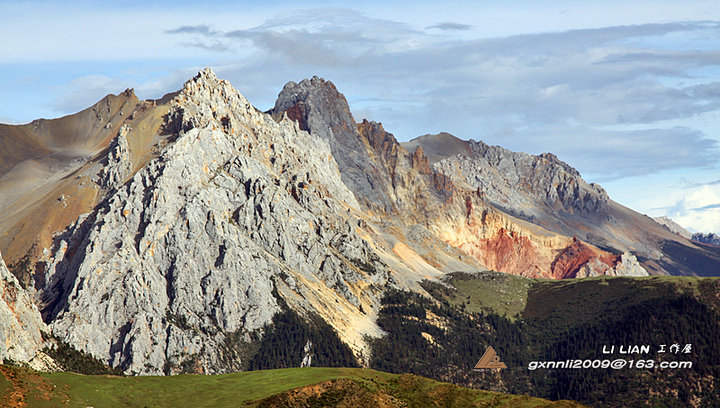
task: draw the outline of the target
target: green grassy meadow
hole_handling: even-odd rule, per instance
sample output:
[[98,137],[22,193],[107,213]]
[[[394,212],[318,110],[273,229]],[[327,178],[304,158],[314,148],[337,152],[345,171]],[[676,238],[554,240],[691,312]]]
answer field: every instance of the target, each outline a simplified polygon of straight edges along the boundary
[[[431,406],[466,407],[577,407],[582,405],[572,402],[554,402],[526,396],[516,396],[481,390],[469,389],[408,374],[402,375],[386,373],[374,370],[353,368],[295,368],[254,371],[220,375],[194,375],[123,377],[103,375],[82,375],[69,372],[53,373],[39,373],[22,367],[0,366],[3,375],[0,379],[0,405],[4,407],[24,406],[33,407],[173,407],[308,406],[326,406],[334,401],[343,406],[363,406],[361,402],[369,399],[392,402],[389,406],[423,407]],[[290,391],[315,384],[326,384],[318,392],[315,386],[309,392]]]

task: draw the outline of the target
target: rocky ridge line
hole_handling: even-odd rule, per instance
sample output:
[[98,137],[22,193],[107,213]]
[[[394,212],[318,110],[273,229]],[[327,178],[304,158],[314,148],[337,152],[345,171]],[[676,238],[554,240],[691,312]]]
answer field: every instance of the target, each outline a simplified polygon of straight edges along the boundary
[[665,216],[655,217],[654,216],[653,220],[660,224],[670,231],[683,237],[687,239],[697,240],[693,238],[693,234],[681,226],[670,218]]
[[508,210],[512,214],[530,220],[537,218],[545,218],[549,215],[556,217],[556,214],[548,214],[548,209],[556,213],[577,214],[607,215],[609,198],[606,192],[597,184],[585,182],[576,170],[549,152],[536,156],[525,153],[514,152],[498,146],[490,146],[482,142],[470,140],[469,143],[472,154],[449,157],[435,163],[434,167],[452,179],[478,189],[482,192],[486,200],[502,209]]
[[[495,210],[493,196],[486,194],[485,185],[468,184],[466,180],[455,178],[461,187],[456,186],[450,173],[443,172],[442,162],[433,167],[422,146],[418,144],[411,153],[378,123],[366,120],[356,124],[351,123],[347,102],[330,81],[315,78],[288,84],[279,95],[275,109],[286,108],[287,115],[323,138],[339,138],[355,145],[359,142],[366,148],[353,151],[358,155],[365,154],[364,158],[353,163],[365,163],[361,170],[372,180],[370,193],[363,185],[347,184],[358,200],[381,222],[391,222],[395,228],[406,229],[418,224],[428,228],[426,241],[444,242],[469,254],[491,269],[526,276],[561,279],[573,277],[622,274],[647,275],[647,271],[638,264],[631,253],[612,254],[569,237],[542,238],[542,235],[557,235],[549,231],[539,232],[516,225],[520,220],[513,221]],[[577,171],[551,154],[536,156],[514,153],[498,147],[491,148],[479,142],[464,142],[457,139],[457,143],[469,143],[470,156],[457,156],[469,162],[457,166],[479,178],[491,170],[495,178],[488,181],[498,195],[507,194],[524,204],[543,196],[541,210],[549,200],[556,206],[568,206],[573,212],[578,200],[586,203],[578,212],[606,211],[607,195],[599,186],[585,184]],[[514,172],[516,178],[531,178],[532,187],[519,183],[535,195],[529,196],[525,190],[518,192],[517,180],[497,180],[509,176],[491,166]],[[391,210],[379,211],[372,199],[379,194],[389,200]],[[340,163],[339,168],[344,177],[356,170]],[[548,187],[544,193],[532,185],[557,184],[556,190]],[[594,195],[599,196],[593,205],[587,197]],[[340,113],[336,115],[322,114],[325,110]],[[543,174],[533,175],[538,168]],[[321,99],[313,95],[325,95]]]
[[694,233],[691,237],[692,240],[700,243],[715,246],[720,248],[720,236],[713,233]]

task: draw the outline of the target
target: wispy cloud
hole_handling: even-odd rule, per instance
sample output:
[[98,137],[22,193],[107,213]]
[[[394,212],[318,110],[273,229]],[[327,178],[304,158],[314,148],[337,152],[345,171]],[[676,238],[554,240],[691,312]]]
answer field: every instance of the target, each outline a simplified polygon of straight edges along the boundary
[[720,203],[717,203],[713,204],[707,205],[700,207],[694,208],[691,210],[696,211],[706,211],[711,210],[720,209]]
[[[531,151],[549,151],[571,161],[586,172],[594,175],[595,181],[603,182],[625,177],[647,175],[661,170],[703,167],[709,166],[717,162],[717,153],[718,141],[710,138],[698,131],[685,127],[660,128],[643,130],[599,130],[582,126],[559,126],[538,127],[518,131],[516,138],[523,142]],[[548,149],[547,145],[554,146]]]
[[213,35],[217,33],[217,32],[211,29],[209,25],[205,24],[198,25],[189,25],[181,26],[177,28],[165,31],[165,33],[170,34],[190,34]]
[[685,190],[683,195],[679,198],[670,206],[664,209],[664,212],[685,227],[695,232],[709,232],[720,233],[720,187],[711,183],[702,186],[688,189]]
[[471,25],[464,24],[451,22],[444,22],[426,27],[426,29],[435,29],[453,31],[451,30],[459,31],[463,31],[472,29]]
[[91,75],[75,79],[64,87],[61,93],[62,96],[55,102],[55,107],[58,111],[65,112],[75,112],[81,110],[90,106],[106,95],[111,94],[116,94],[127,88],[132,87],[132,85],[119,79],[100,75]]
[[183,83],[199,71],[203,66],[195,66],[175,69],[158,78],[143,80],[136,79],[131,81],[119,74],[111,75],[88,75],[79,77],[57,89],[57,97],[50,103],[54,111],[64,113],[73,113],[89,107],[108,94],[117,94],[128,88],[133,88],[139,98],[158,98],[171,91],[180,89]]
[[181,43],[181,45],[188,47],[196,48],[208,51],[215,52],[229,52],[234,51],[232,47],[226,43],[219,41],[186,41]]

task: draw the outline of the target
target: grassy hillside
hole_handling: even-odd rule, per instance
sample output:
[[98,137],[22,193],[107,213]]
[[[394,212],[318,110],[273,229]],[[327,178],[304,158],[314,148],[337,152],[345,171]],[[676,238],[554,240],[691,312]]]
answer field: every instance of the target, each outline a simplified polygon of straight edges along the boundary
[[[462,308],[469,312],[481,312],[494,313],[512,319],[521,315],[526,318],[553,319],[575,322],[592,319],[598,315],[614,310],[619,306],[625,306],[659,298],[681,294],[687,294],[700,300],[720,313],[720,278],[702,278],[678,276],[620,277],[598,277],[582,279],[555,280],[547,279],[530,279],[504,273],[491,271],[473,274],[460,272],[446,275],[445,282],[449,285],[445,286],[426,281],[423,286],[436,298]],[[579,309],[574,306],[583,304],[583,308]]]
[[[385,296],[377,322],[388,335],[373,342],[372,368],[399,373],[408,372],[462,385],[516,394],[526,394],[549,399],[573,399],[597,407],[653,406],[660,407],[720,407],[720,346],[716,340],[720,329],[720,279],[687,277],[599,278],[558,281],[527,279],[492,273],[457,273],[446,276],[445,284],[427,281],[422,284],[434,299],[410,292],[392,291]],[[530,361],[598,360],[619,358],[660,362],[690,361],[693,367],[682,369],[637,368],[611,369],[528,369]],[[471,369],[488,346],[493,346],[508,368],[498,373],[476,373]],[[652,351],[646,354],[602,354],[605,345],[650,345]],[[687,354],[658,353],[659,345],[691,344],[692,352]]]
[[482,273],[474,274],[459,272],[446,275],[445,279],[449,286],[445,286],[425,282],[425,288],[436,297],[457,306],[461,306],[466,311],[476,313],[489,312],[504,316],[512,320],[525,310],[529,290],[534,283],[541,281],[537,279],[530,279],[506,273],[488,271]]
[[342,406],[351,407],[382,406],[391,407],[423,407],[432,406],[455,407],[581,407],[577,403],[565,401],[553,402],[525,396],[514,396],[479,390],[473,390],[412,375],[397,375],[371,370],[351,368],[296,368],[256,371],[214,376],[190,375],[158,377],[85,376],[67,372],[46,374],[11,366],[0,366],[0,392],[0,406],[57,407],[177,407],[181,406],[196,407],[300,407]]

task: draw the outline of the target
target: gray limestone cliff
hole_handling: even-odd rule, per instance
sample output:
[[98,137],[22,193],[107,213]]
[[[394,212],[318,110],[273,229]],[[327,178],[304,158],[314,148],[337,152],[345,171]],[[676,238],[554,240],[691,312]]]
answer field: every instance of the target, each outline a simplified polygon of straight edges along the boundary
[[42,319],[39,311],[32,298],[31,294],[22,288],[16,277],[10,273],[0,255],[0,363],[8,359],[17,362],[29,363],[40,354],[44,346],[43,332],[50,332]]
[[127,135],[130,130],[129,125],[122,125],[118,133],[109,145],[108,160],[107,164],[103,169],[100,184],[106,190],[114,189],[120,186],[132,173],[132,161],[130,155],[130,149],[128,144]]
[[336,88],[333,83],[317,77],[303,79],[300,83],[288,82],[279,94],[271,113],[276,116],[284,114],[289,118],[298,122],[300,128],[326,141],[340,169],[342,180],[362,203],[387,211],[393,210],[393,200],[388,196],[382,174],[382,169],[378,169],[372,162],[368,149],[362,139],[344,96]]
[[576,170],[552,154],[547,153],[537,156],[519,152],[514,152],[498,146],[490,146],[482,142],[469,140],[470,154],[452,156],[439,161],[433,166],[441,172],[474,188],[478,188],[487,200],[499,208],[524,218],[541,218],[548,213],[581,214],[603,215],[608,213],[608,195],[598,184],[585,182]]
[[128,373],[151,374],[175,373],[188,364],[197,372],[215,373],[241,370],[244,344],[259,336],[281,308],[279,299],[301,313],[315,313],[329,321],[346,341],[361,350],[363,336],[380,334],[373,321],[362,309],[372,310],[390,279],[387,268],[359,235],[358,203],[339,177],[338,167],[325,140],[307,133],[290,120],[276,121],[256,109],[226,81],[218,79],[207,69],[188,82],[172,102],[166,128],[176,131],[176,140],[87,217],[79,220],[57,239],[45,260],[40,293],[44,317],[57,337]]
[[384,130],[381,123],[365,120],[356,124],[345,98],[336,88],[332,82],[316,77],[298,82],[288,82],[280,93],[271,112],[276,119],[284,115],[297,122],[299,127],[327,141],[338,166],[342,180],[364,209],[370,210],[366,214],[381,222],[389,221],[400,226],[428,223],[428,219],[443,216],[447,209],[443,205],[453,192],[452,182],[430,168],[421,150],[410,152],[403,148],[393,135]]

